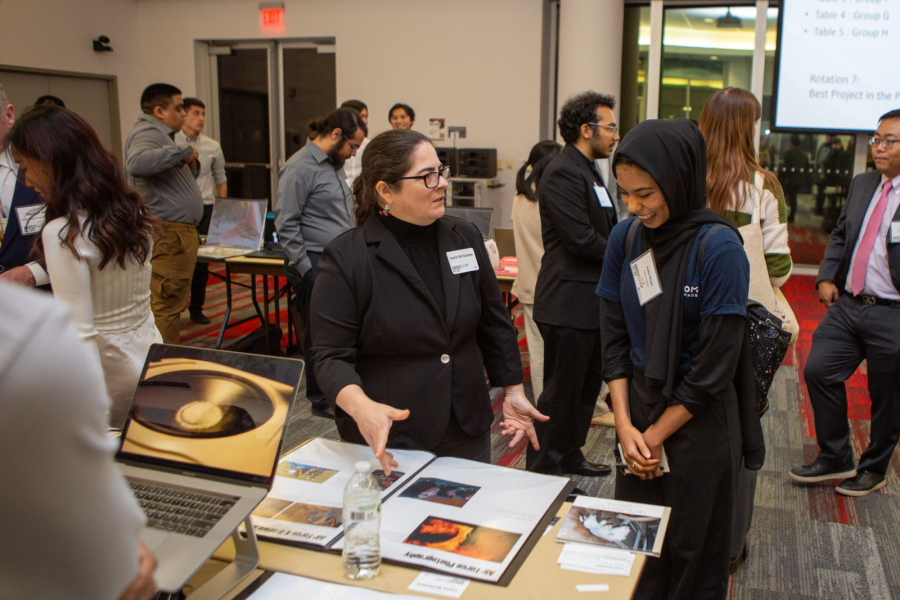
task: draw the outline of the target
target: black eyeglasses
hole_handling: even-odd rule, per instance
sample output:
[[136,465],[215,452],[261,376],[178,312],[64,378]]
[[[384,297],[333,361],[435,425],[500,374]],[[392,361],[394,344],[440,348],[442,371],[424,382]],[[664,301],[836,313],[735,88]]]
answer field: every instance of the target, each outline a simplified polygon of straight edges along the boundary
[[422,179],[426,188],[433,189],[439,186],[441,176],[445,180],[449,180],[451,173],[450,167],[442,167],[437,171],[431,172],[424,175],[414,176],[406,176],[398,178],[398,180],[413,179]]
[[615,134],[619,131],[618,125],[610,125],[595,123],[586,123],[590,126],[603,128]]
[[893,149],[894,145],[900,143],[900,139],[890,139],[878,138],[873,136],[868,139],[868,144],[874,148],[876,148],[880,146],[888,150]]

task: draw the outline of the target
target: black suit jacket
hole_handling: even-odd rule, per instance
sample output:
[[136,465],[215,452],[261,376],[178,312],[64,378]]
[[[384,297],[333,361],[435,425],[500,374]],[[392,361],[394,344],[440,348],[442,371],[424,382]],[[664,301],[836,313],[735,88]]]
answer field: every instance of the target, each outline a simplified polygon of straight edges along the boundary
[[[553,159],[543,174],[538,194],[542,228],[542,237],[545,250],[537,280],[534,305],[534,320],[542,323],[580,329],[594,329],[599,327],[599,299],[595,293],[610,232],[617,221],[615,208],[601,207],[594,188],[595,184],[603,187],[604,183],[591,162],[575,147],[568,145]],[[609,193],[610,200],[615,196]]]
[[0,272],[23,266],[31,261],[31,250],[39,233],[27,236],[22,235],[18,219],[17,208],[30,205],[39,204],[43,201],[39,194],[32,188],[17,180],[13,197],[10,207],[7,227],[0,245]]
[[[348,384],[359,384],[372,400],[410,411],[409,419],[392,424],[388,446],[431,450],[443,439],[453,412],[464,432],[473,437],[489,430],[493,419],[484,373],[486,368],[493,386],[515,385],[523,381],[516,333],[503,300],[480,233],[471,223],[447,216],[437,221],[437,239],[447,314],[446,322],[422,279],[378,214],[373,216],[361,227],[342,234],[325,247],[311,301],[312,361],[318,383],[336,410],[338,431],[344,440],[365,443],[352,418],[335,404],[336,395]],[[480,269],[457,275],[452,274],[445,252],[473,248]]]
[[[817,284],[822,281],[833,281],[840,291],[844,291],[853,252],[860,237],[863,222],[870,203],[880,183],[882,175],[877,170],[855,176],[848,191],[848,196],[826,249],[817,277]],[[900,243],[890,244],[890,230],[888,230],[888,259],[891,279],[895,288],[900,291]],[[900,221],[900,209],[898,209],[891,221]]]

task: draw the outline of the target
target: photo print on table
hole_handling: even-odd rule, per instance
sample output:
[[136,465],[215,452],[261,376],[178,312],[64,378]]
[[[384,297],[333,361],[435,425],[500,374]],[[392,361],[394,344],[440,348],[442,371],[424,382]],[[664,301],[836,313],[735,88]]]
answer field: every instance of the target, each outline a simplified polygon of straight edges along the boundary
[[277,475],[293,479],[315,483],[324,483],[340,471],[337,470],[297,463],[289,460],[283,460],[278,463]]
[[610,511],[573,506],[566,518],[557,536],[558,540],[581,542],[645,553],[652,553],[662,519],[655,517],[632,515]]
[[429,516],[411,533],[404,539],[403,543],[449,552],[480,560],[502,563],[520,538],[521,534]]
[[272,518],[292,504],[294,502],[280,499],[267,497],[253,510],[252,515],[267,518]]
[[384,471],[380,469],[372,471],[372,475],[378,483],[382,492],[386,491],[387,489],[406,474],[403,472],[393,470],[390,476],[385,475]]
[[334,528],[342,525],[342,508],[300,503],[292,503],[291,505],[275,515],[274,519],[298,523],[314,525]]
[[463,507],[481,488],[477,486],[463,484],[436,478],[419,478],[401,493],[400,497],[422,500],[457,507]]

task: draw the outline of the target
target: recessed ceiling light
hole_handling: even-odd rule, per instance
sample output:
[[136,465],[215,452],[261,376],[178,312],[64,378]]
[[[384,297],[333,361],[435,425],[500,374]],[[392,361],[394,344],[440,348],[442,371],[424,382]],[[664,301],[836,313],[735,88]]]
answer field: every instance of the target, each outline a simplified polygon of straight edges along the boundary
[[713,23],[714,21],[714,19],[712,18],[704,18],[703,21],[707,23]]
[[711,55],[710,58],[712,60],[718,60],[719,57],[716,55]]

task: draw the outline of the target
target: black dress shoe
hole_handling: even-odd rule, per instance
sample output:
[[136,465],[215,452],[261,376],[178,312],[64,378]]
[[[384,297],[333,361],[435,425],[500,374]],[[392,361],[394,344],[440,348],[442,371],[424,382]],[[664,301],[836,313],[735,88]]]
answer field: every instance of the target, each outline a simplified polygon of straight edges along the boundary
[[736,558],[732,558],[730,562],[729,569],[729,574],[732,575],[737,572],[737,571],[746,559],[748,554],[747,544],[746,543],[740,555]]
[[854,477],[845,480],[836,487],[836,492],[846,496],[859,497],[864,496],[886,485],[885,475],[872,471],[864,470]]
[[806,483],[812,483],[824,481],[832,479],[843,479],[851,477],[855,477],[857,473],[852,464],[845,468],[836,468],[817,458],[813,463],[799,467],[794,468],[790,470],[789,476],[796,481]]
[[610,466],[598,463],[587,462],[586,460],[579,464],[568,466],[561,466],[564,473],[591,477],[606,476],[610,474],[612,470]]
[[190,320],[196,324],[205,325],[210,324],[211,320],[200,311],[190,311]]
[[320,407],[312,406],[311,409],[311,414],[314,416],[320,417],[332,420],[336,419],[335,413],[330,406],[326,405]]

